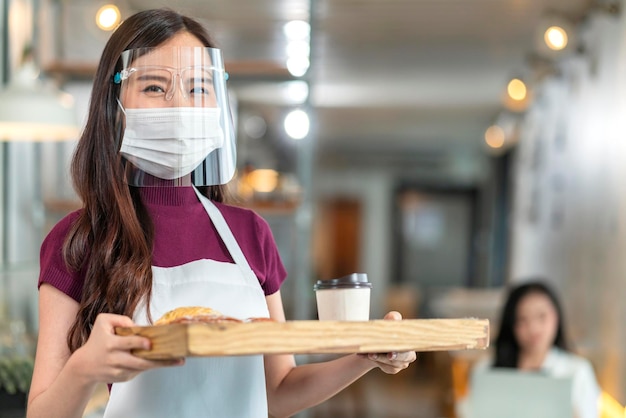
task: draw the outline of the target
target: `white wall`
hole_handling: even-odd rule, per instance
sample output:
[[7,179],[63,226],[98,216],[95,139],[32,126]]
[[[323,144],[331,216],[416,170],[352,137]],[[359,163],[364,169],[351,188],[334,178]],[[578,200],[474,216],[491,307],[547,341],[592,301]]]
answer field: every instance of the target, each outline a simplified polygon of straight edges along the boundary
[[562,74],[547,79],[537,89],[535,102],[525,117],[516,160],[514,210],[512,229],[512,256],[511,281],[539,275],[551,280],[561,294],[574,345],[594,362],[601,386],[624,404],[626,400],[626,272],[626,47],[626,18],[598,14],[592,17],[581,30],[586,53],[565,59],[559,65]]

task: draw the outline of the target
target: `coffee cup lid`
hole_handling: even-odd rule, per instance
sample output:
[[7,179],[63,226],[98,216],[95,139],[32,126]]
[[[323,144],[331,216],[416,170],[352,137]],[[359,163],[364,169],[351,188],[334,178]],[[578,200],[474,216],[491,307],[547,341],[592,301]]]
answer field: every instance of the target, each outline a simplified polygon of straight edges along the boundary
[[340,288],[371,288],[372,284],[368,280],[367,274],[363,273],[353,273],[339,278],[328,280],[318,280],[314,286],[314,290],[320,290]]

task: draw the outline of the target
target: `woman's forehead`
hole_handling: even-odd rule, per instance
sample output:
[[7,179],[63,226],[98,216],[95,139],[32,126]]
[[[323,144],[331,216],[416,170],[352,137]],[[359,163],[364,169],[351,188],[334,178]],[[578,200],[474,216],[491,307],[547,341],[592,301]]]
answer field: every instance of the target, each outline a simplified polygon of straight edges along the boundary
[[213,64],[211,58],[206,48],[202,47],[170,47],[167,46],[163,47],[152,48],[134,59],[133,66],[162,66],[174,68],[182,68],[198,66],[209,66]]
[[518,310],[525,310],[548,309],[554,309],[554,306],[550,298],[546,295],[542,293],[536,292],[531,292],[521,298],[518,304]]

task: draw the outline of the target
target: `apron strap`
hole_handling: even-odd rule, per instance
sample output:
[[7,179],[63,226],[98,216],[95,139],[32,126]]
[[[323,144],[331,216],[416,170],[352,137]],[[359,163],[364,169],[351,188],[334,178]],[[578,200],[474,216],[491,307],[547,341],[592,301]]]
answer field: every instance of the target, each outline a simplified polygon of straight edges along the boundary
[[[220,236],[227,248],[235,263],[239,266],[246,272],[253,273],[251,268],[239,245],[238,244],[219,209],[213,204],[213,202],[199,192],[194,185],[193,188],[195,192],[217,230]],[[258,284],[258,280],[254,274],[252,274],[256,283]],[[250,276],[245,273],[246,278]]]

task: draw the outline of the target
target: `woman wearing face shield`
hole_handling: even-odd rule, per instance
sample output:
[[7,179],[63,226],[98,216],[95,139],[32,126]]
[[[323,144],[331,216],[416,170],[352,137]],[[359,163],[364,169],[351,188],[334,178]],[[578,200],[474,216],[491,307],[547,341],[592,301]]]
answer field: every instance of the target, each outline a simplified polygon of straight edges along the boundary
[[[71,169],[76,190],[83,201],[83,208],[67,216],[54,227],[42,244],[39,289],[40,324],[36,359],[27,412],[28,417],[80,417],[98,382],[112,384],[105,417],[243,417],[288,416],[326,400],[375,367],[395,374],[416,359],[413,352],[366,356],[350,355],[328,362],[297,366],[292,355],[196,358],[166,362],[147,360],[131,355],[131,349],[149,349],[150,341],[139,336],[116,336],[113,328],[149,324],[163,313],[179,306],[208,306],[233,317],[270,317],[277,321],[285,321],[279,288],[287,276],[267,223],[252,211],[224,204],[224,185],[232,177],[235,165],[235,145],[229,117],[222,57],[203,28],[196,21],[166,9],[143,11],[125,20],[106,44],[95,77],[87,123],[76,150]],[[399,313],[391,312],[385,318],[400,319]]]

